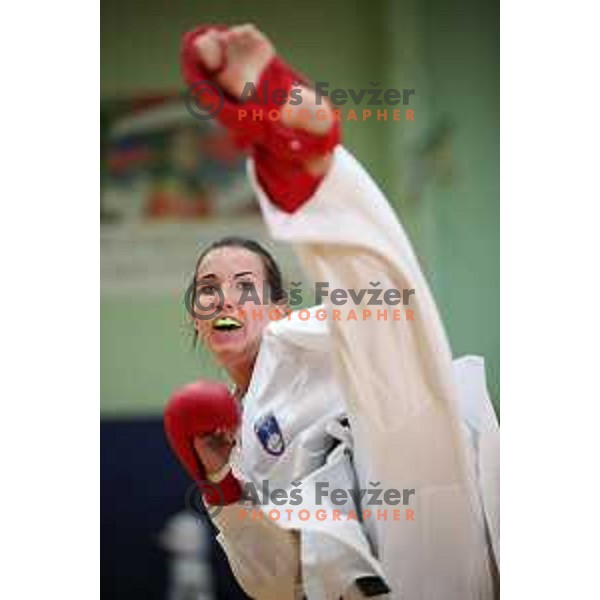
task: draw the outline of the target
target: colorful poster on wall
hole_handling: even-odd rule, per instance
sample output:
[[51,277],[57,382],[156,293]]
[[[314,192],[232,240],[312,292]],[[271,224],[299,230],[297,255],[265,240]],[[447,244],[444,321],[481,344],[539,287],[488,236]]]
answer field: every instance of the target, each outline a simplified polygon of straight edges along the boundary
[[104,101],[101,105],[101,155],[102,187],[101,220],[103,225],[137,221],[188,221],[203,222],[218,217],[232,217],[256,214],[257,207],[245,178],[244,158],[224,130],[212,121],[201,121],[193,118],[187,111],[181,98],[176,95],[159,96]]

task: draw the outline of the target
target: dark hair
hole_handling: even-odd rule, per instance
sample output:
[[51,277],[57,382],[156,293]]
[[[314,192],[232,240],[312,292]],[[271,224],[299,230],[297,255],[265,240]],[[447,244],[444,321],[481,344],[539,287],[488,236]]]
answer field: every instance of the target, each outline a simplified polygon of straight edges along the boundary
[[[283,277],[280,268],[273,256],[260,244],[257,241],[239,236],[227,236],[213,242],[206,247],[201,253],[197,260],[194,271],[192,286],[191,306],[194,306],[196,301],[196,287],[195,282],[198,270],[204,258],[212,251],[220,248],[229,247],[243,248],[259,256],[262,260],[267,276],[271,301],[278,302],[287,296],[283,286]],[[197,341],[197,332],[195,332],[194,339],[194,345]]]

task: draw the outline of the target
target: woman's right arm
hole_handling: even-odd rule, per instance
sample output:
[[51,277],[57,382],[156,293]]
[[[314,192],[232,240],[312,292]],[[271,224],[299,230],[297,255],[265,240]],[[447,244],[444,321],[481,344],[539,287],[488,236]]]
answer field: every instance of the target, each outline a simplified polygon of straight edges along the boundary
[[[204,500],[209,516],[219,532],[217,540],[225,552],[234,575],[246,593],[253,598],[263,600],[294,600],[299,586],[300,564],[298,536],[295,531],[282,528],[271,522],[257,506],[239,503],[241,491],[235,490],[229,495],[227,483],[233,478],[239,485],[237,490],[241,490],[242,482],[234,474],[230,466],[230,456],[235,443],[231,432],[221,431],[211,435],[194,437],[194,452],[206,471],[209,486],[205,487]],[[220,493],[213,494],[214,488],[220,488]]]
[[296,600],[301,589],[300,576],[299,538],[295,531],[283,529],[270,521],[258,508],[247,508],[237,504],[222,507],[218,514],[212,517],[212,521],[220,532],[217,539],[227,556],[234,575],[246,593],[253,598],[263,600]]

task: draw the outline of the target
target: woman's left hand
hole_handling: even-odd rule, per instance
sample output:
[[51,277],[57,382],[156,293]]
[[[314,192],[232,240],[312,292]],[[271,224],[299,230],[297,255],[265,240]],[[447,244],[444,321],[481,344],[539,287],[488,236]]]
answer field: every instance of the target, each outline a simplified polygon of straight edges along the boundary
[[213,433],[201,436],[194,437],[194,448],[208,476],[221,470],[227,463],[232,450],[235,445],[235,431],[218,430]]

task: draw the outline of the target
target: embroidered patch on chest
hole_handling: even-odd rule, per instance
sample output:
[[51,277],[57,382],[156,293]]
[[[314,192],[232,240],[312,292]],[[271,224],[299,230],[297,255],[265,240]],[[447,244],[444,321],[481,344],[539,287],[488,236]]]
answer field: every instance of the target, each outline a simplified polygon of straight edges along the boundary
[[284,440],[278,423],[275,417],[271,412],[254,423],[254,430],[266,452],[275,456],[279,456],[284,452],[285,446]]

